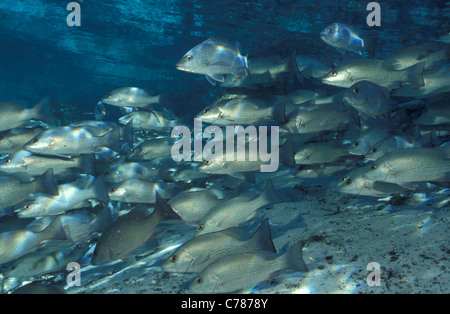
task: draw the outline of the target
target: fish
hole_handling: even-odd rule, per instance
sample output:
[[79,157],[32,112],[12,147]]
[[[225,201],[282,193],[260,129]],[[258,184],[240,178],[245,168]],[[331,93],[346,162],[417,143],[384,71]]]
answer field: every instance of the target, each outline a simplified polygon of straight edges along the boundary
[[271,204],[281,203],[282,199],[277,194],[270,179],[267,180],[263,190],[261,192],[257,197],[252,197],[248,195],[240,195],[222,202],[211,208],[199,223],[196,231],[195,236],[212,232],[223,230],[231,227],[235,227],[245,222],[254,217],[258,214],[258,209]]
[[162,98],[161,95],[152,96],[144,89],[136,87],[124,87],[113,90],[106,95],[100,100],[101,103],[109,105],[118,107],[133,108],[151,108],[150,104],[159,104]]
[[359,131],[357,135],[352,136],[350,141],[352,144],[349,148],[349,153],[355,155],[366,155],[369,151],[371,147],[372,147],[381,140],[392,136],[392,131],[385,125],[377,128],[369,126],[369,127],[365,129]]
[[421,62],[425,62],[424,70],[439,69],[443,65],[449,61],[450,57],[450,45],[448,44],[443,47],[439,49],[429,44],[423,44],[414,46],[401,48],[391,53],[387,56],[382,59],[385,62],[389,64],[396,70],[402,70],[409,67]]
[[207,214],[210,209],[226,199],[225,193],[219,189],[215,188],[205,188],[195,187],[183,191],[168,201],[168,203],[173,209],[182,219],[186,224],[193,224],[199,221]]
[[296,148],[295,153],[295,158],[296,164],[307,165],[328,163],[332,163],[336,162],[343,161],[347,158],[353,157],[350,155],[346,146],[333,142],[328,141],[326,142],[312,142],[300,145]]
[[374,145],[369,150],[365,155],[365,159],[373,161],[380,158],[389,152],[398,149],[408,148],[412,148],[417,147],[416,139],[411,136],[403,135],[405,136],[395,136],[386,138],[381,140]]
[[133,127],[142,130],[167,130],[172,128],[180,124],[180,120],[172,115],[168,115],[167,113],[153,110],[152,111],[138,110],[130,113],[120,118],[119,119],[119,123],[125,125],[132,121]]
[[36,217],[52,215],[56,215],[76,208],[91,207],[90,203],[87,201],[90,199],[94,199],[101,202],[108,203],[110,199],[107,191],[105,187],[104,177],[100,176],[96,178],[91,176],[86,176],[72,182],[58,185],[59,194],[57,196],[39,195],[34,195],[32,200],[19,205],[17,211],[20,218]]
[[53,156],[43,156],[37,155],[25,150],[19,150],[10,155],[0,163],[0,172],[8,174],[21,173],[26,173],[31,176],[39,176],[52,167],[55,177],[60,174],[64,174],[66,169],[76,169],[84,173],[91,175],[95,175],[95,156],[92,154],[83,155],[72,158],[64,158]]
[[450,147],[435,147],[433,148],[414,148],[398,149],[390,152],[375,161],[370,165],[369,170],[365,172],[364,177],[371,180],[398,184],[405,188],[413,190],[422,182],[446,182],[450,180]]
[[121,216],[111,223],[102,234],[98,240],[94,250],[91,262],[94,266],[108,263],[120,259],[125,259],[136,249],[160,233],[156,228],[162,221],[171,220],[179,220],[181,219],[156,191],[154,198],[156,199],[156,204],[154,210],[150,215],[146,215],[141,211],[132,211],[125,215]]
[[190,183],[195,180],[207,178],[211,178],[211,175],[207,173],[199,171],[198,168],[201,164],[200,162],[188,162],[177,168],[172,168],[168,169],[168,175],[170,180],[174,182],[183,182]]
[[283,59],[279,57],[251,58],[247,60],[248,74],[245,76],[237,76],[226,74],[224,76],[224,81],[218,84],[222,87],[238,87],[242,86],[247,87],[258,87],[259,84],[281,80],[293,75],[297,73],[295,58],[295,52],[288,57]]
[[322,30],[320,34],[320,38],[327,44],[335,48],[342,53],[346,51],[354,52],[360,54],[363,49],[373,56],[375,55],[373,48],[369,43],[367,39],[363,38],[360,30],[354,27],[341,23],[332,23]]
[[30,253],[12,262],[10,266],[3,272],[4,276],[8,278],[12,277],[19,278],[30,278],[64,270],[69,262],[79,262],[82,257],[86,254],[89,249],[88,244],[80,248],[77,244],[77,246],[64,249],[49,253],[35,252]]
[[224,82],[226,74],[231,75],[234,79],[246,77],[249,71],[248,66],[247,57],[241,54],[241,47],[239,43],[233,43],[227,40],[213,37],[206,40],[188,51],[179,61],[175,66],[178,70],[205,75],[207,79],[212,85],[216,85],[219,82]]
[[288,122],[280,126],[280,132],[283,131],[295,134],[299,134],[318,133],[324,131],[344,129],[349,125],[358,125],[360,124],[358,112],[353,109],[338,110],[332,106],[322,105],[324,106],[319,106],[315,109],[311,110],[305,110],[300,108],[290,113],[287,117]]
[[47,220],[43,223],[41,223],[42,219],[38,221],[34,221],[33,224],[23,229],[14,230],[2,233],[0,233],[0,264],[4,264],[8,262],[12,261],[40,248],[46,244],[45,240],[54,240],[67,241],[67,237],[61,227],[61,224],[57,221],[53,219]]
[[132,148],[127,155],[128,160],[139,161],[152,160],[171,156],[171,151],[173,144],[172,139],[164,136],[159,137],[155,137],[149,138],[141,142]]
[[361,114],[365,114],[369,117],[374,117],[386,115],[393,109],[390,103],[390,93],[388,89],[368,81],[360,81],[349,88],[343,96],[343,102],[359,111]]
[[167,184],[164,184],[164,182],[158,181],[153,181],[141,179],[130,179],[117,183],[111,184],[108,192],[111,200],[122,202],[133,203],[141,203],[154,204],[156,200],[155,199],[155,191],[161,194],[165,197],[171,197],[172,194],[169,189]]
[[325,66],[322,62],[318,60],[308,56],[298,55],[296,58],[296,63],[300,74],[308,78],[313,78],[320,79],[331,71],[331,68]]
[[364,175],[370,168],[370,164],[362,167],[358,167],[350,171],[343,176],[340,180],[335,183],[335,188],[342,193],[357,195],[361,196],[380,197],[386,197],[394,194],[398,194],[403,193],[409,191],[409,190],[397,184],[377,181],[366,178]]
[[324,164],[304,165],[300,165],[300,166],[295,173],[294,176],[298,178],[307,179],[324,177],[328,176],[333,175],[338,172],[348,169],[352,165],[348,163],[333,163],[331,164]]
[[105,181],[112,183],[117,183],[122,182],[129,179],[146,179],[158,176],[158,169],[154,168],[153,165],[143,162],[120,162],[107,168],[104,173]]
[[26,124],[30,122],[30,120],[39,120],[50,124],[54,123],[55,120],[51,110],[51,104],[50,97],[47,96],[38,103],[32,108],[24,108],[20,105],[14,102],[7,101],[0,103],[0,107],[3,114],[0,117],[0,132],[22,127]]
[[0,154],[12,154],[22,149],[24,144],[25,144],[41,132],[42,132],[44,128],[36,127],[34,128],[20,128],[14,129],[1,133],[0,134]]
[[450,67],[447,66],[437,70],[428,70],[423,72],[424,86],[420,86],[420,87],[409,84],[404,84],[398,89],[392,91],[392,96],[403,97],[411,97],[422,98],[436,96],[436,95],[450,92]]
[[[245,179],[242,173],[246,173],[254,171],[260,171],[262,165],[266,165],[276,163],[272,160],[268,161],[263,161],[259,153],[255,152],[250,154],[251,145],[249,149],[245,149],[245,160],[238,160],[236,151],[234,155],[233,161],[227,161],[226,154],[225,150],[221,156],[206,157],[202,164],[197,167],[199,171],[211,174],[226,174],[238,178]],[[278,158],[279,164],[284,165],[288,167],[295,168],[295,158],[293,145],[292,141],[286,141],[285,143],[279,146],[279,151]],[[255,157],[255,159],[251,161],[250,157]]]
[[246,230],[242,228],[231,228],[220,231],[197,236],[185,242],[172,253],[168,260],[165,261],[162,267],[164,271],[188,273],[196,273],[202,271],[206,266],[224,256],[236,254],[264,251],[276,253],[274,245],[271,238],[270,226],[267,217],[260,225],[256,231],[250,236]]
[[0,208],[12,206],[24,201],[29,194],[37,192],[41,192],[50,195],[58,195],[58,189],[53,179],[53,170],[54,169],[50,168],[43,174],[37,178],[33,181],[25,182],[11,176],[0,176]]
[[202,122],[223,126],[230,125],[256,125],[272,123],[286,123],[285,110],[286,103],[282,102],[275,104],[275,97],[268,98],[268,97],[259,98],[251,97],[226,99],[206,108],[195,117],[198,119],[202,119]]
[[105,147],[117,152],[121,152],[120,131],[117,127],[105,132],[103,129],[91,126],[80,126],[76,127],[64,126],[59,127],[51,128],[43,131],[24,145],[24,149],[37,154],[65,157],[75,157],[84,154],[90,154],[100,152]]
[[300,241],[284,252],[278,254],[267,251],[263,251],[228,255],[221,258],[210,264],[197,275],[189,286],[189,290],[196,293],[222,293],[233,292],[250,286],[271,278],[282,271],[288,269],[300,272],[307,272],[308,268],[303,260],[302,251],[305,242]]
[[324,84],[336,86],[344,88],[348,88],[358,82],[365,80],[387,88],[390,90],[401,87],[402,83],[407,82],[417,86],[424,86],[424,82],[422,74],[424,69],[425,62],[418,63],[403,70],[396,70],[389,64],[381,60],[373,59],[358,59],[354,60],[350,60],[336,67],[322,78],[321,82]]

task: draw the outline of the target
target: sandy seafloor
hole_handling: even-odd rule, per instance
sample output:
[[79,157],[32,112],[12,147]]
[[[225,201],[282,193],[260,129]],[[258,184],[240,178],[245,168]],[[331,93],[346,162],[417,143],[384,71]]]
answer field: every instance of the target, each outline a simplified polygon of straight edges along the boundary
[[[284,202],[263,209],[262,214],[244,225],[253,233],[263,218],[268,217],[271,226],[273,241],[277,250],[303,239],[306,243],[302,253],[310,272],[305,273],[286,271],[271,279],[240,291],[242,293],[325,293],[353,294],[358,293],[450,293],[449,252],[450,190],[439,188],[419,193],[411,193],[401,198],[388,200],[344,194],[331,188],[321,187],[320,182],[289,179],[284,175],[273,178],[274,186]],[[167,259],[174,248],[193,236],[196,227],[179,223],[165,223],[165,230],[143,248],[135,263],[119,261],[100,266],[82,265],[81,287],[65,287],[68,293],[78,293],[169,294],[190,293],[187,287],[196,275],[163,272],[160,265]],[[377,262],[381,267],[381,286],[368,286],[366,279],[370,272],[366,269],[369,262]],[[63,286],[67,272],[55,276],[47,275],[46,280]],[[236,184],[235,180],[219,179],[223,185]],[[258,177],[259,185],[264,184],[264,175]],[[333,176],[330,181],[338,179]]]

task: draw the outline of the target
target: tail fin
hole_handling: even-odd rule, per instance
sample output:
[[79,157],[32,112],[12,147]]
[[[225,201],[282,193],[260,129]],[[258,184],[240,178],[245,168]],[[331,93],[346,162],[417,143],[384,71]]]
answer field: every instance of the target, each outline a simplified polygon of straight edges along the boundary
[[121,152],[121,148],[120,133],[120,129],[116,127],[113,128],[113,129],[104,135],[103,136],[106,140],[105,146],[115,151],[120,153]]
[[255,247],[259,250],[267,251],[276,253],[276,250],[272,240],[270,227],[269,223],[268,218],[265,218],[257,230],[254,234],[251,239],[251,242],[255,244]]
[[294,145],[292,139],[288,138],[284,144],[279,147],[279,157],[280,163],[286,166],[293,168],[296,166],[295,159]]
[[95,165],[95,155],[93,154],[85,154],[87,155],[82,155],[78,157],[77,158],[78,164],[78,168],[82,170],[84,173],[95,176],[96,172]]
[[300,74],[297,64],[296,58],[297,54],[296,50],[294,50],[285,60],[285,70],[286,72],[290,72],[296,74]]
[[94,198],[99,201],[106,203],[110,202],[110,198],[105,186],[104,175],[100,175],[94,182],[90,188],[91,189],[93,193],[93,197],[91,198]]
[[50,96],[47,96],[44,98],[37,104],[32,108],[32,116],[29,118],[32,118],[43,121],[50,124],[55,122],[55,119],[51,110],[51,101]]
[[296,243],[283,254],[279,258],[282,259],[282,268],[285,269],[289,269],[297,271],[305,272],[309,271],[303,259],[302,252],[303,247],[305,242],[301,241],[297,243]]
[[272,109],[272,115],[273,119],[281,123],[282,124],[287,122],[286,116],[285,114],[286,106],[286,102],[280,102],[276,104],[275,104]]
[[407,81],[412,84],[418,86],[424,86],[423,73],[425,62],[421,62],[419,63],[414,65],[403,70],[407,72]]
[[163,220],[180,220],[182,219],[173,209],[160,195],[158,192],[154,192],[156,193],[156,202],[154,212],[159,212],[163,215]]
[[57,196],[55,195],[59,195],[59,192],[57,187],[53,179],[53,168],[50,168],[45,172],[38,178],[35,180],[36,188],[37,192],[41,192],[47,194]]
[[259,196],[258,199],[264,204],[271,204],[280,203],[284,201],[277,195],[277,194],[273,186],[272,180],[270,178],[266,183],[263,190]]

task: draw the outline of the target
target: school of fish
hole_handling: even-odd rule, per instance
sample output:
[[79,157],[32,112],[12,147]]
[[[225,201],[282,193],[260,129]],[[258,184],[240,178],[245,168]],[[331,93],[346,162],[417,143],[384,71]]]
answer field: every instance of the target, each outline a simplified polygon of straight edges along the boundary
[[[4,278],[15,277],[24,281],[51,273],[62,273],[69,262],[82,262],[98,266],[121,260],[125,264],[136,260],[135,252],[151,239],[164,236],[166,222],[191,225],[195,232],[161,261],[161,271],[192,274],[188,292],[203,293],[236,292],[270,278],[284,271],[307,272],[308,268],[301,254],[306,239],[298,239],[288,248],[276,248],[272,240],[269,219],[261,219],[262,210],[284,201],[270,179],[252,189],[226,190],[212,179],[219,177],[230,177],[252,184],[262,161],[224,161],[226,157],[201,161],[173,161],[172,148],[177,139],[170,136],[174,126],[193,124],[174,114],[162,95],[152,95],[140,87],[121,87],[107,93],[95,106],[95,120],[81,121],[68,125],[57,125],[51,109],[51,99],[46,97],[31,109],[10,101],[0,103],[0,201],[1,215],[12,227],[0,234],[0,272]],[[224,89],[223,95],[196,115],[206,126],[210,124],[222,128],[233,125],[279,126],[280,167],[286,170],[285,180],[312,180],[328,177],[331,183],[326,187],[357,196],[377,198],[448,186],[450,181],[450,74],[450,45],[446,36],[426,43],[401,48],[377,59],[372,41],[353,26],[333,22],[317,34],[321,41],[346,55],[343,61],[328,63],[310,56],[295,54],[269,57],[246,55],[239,43],[216,37],[208,39],[187,51],[176,65],[176,69],[194,74],[204,75],[211,86]],[[283,84],[287,79],[314,80],[320,84],[338,87],[337,92],[328,95],[311,90],[284,91]],[[120,110],[124,115],[116,121],[103,121],[110,110]],[[259,222],[257,230],[246,230],[246,223],[253,219]],[[215,140],[202,138],[202,144]],[[246,137],[247,144],[257,139]]]

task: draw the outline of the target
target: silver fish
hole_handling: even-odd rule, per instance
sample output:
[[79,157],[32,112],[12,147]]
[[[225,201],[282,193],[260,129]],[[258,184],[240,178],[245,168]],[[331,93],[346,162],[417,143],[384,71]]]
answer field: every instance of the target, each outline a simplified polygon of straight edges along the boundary
[[114,106],[121,107],[125,107],[148,108],[152,104],[156,104],[160,103],[161,99],[161,95],[154,96],[150,96],[146,90],[140,88],[134,87],[123,87],[112,91],[106,95],[101,99],[101,103]]
[[235,254],[255,252],[261,251],[276,252],[274,245],[272,241],[270,228],[267,217],[261,224],[258,229],[253,235],[249,236],[247,231],[242,228],[231,228],[220,231],[197,236],[189,240],[176,249],[175,251],[163,265],[163,271],[189,273],[202,271],[206,266],[224,256]]
[[167,202],[182,219],[186,223],[193,223],[197,222],[203,218],[211,208],[225,200],[226,197],[223,191],[216,188],[199,188],[195,187],[184,191],[178,194]]
[[85,154],[100,152],[104,146],[117,152],[121,152],[120,130],[115,128],[107,132],[101,129],[91,126],[82,126],[76,127],[63,126],[45,130],[24,145],[24,149],[37,154],[49,155],[67,157],[73,157]]
[[103,175],[97,178],[86,176],[88,177],[83,177],[73,182],[58,185],[59,196],[34,195],[32,201],[28,201],[18,206],[18,216],[22,218],[44,216],[59,214],[72,209],[86,207],[91,207],[89,202],[86,202],[90,199],[94,199],[105,203],[109,202],[109,196],[106,190]]
[[39,177],[33,181],[29,182],[24,182],[11,176],[0,176],[0,208],[3,208],[15,205],[25,200],[28,195],[32,193],[40,192],[51,195],[58,195],[58,189],[53,180],[53,170],[49,169],[43,174]]
[[216,85],[216,82],[224,82],[226,73],[236,78],[248,76],[248,70],[247,57],[241,55],[241,48],[238,42],[234,43],[220,38],[209,38],[209,39],[196,46],[187,52],[183,57],[176,65],[176,69],[188,72],[205,75],[208,80],[212,85]]
[[413,46],[409,47],[401,48],[393,52],[384,58],[382,60],[389,64],[396,70],[402,70],[416,64],[421,62],[425,62],[424,70],[439,69],[443,64],[447,63],[450,58],[450,45],[447,45],[439,49],[424,44],[424,45]]
[[364,48],[369,54],[374,55],[373,48],[368,43],[368,41],[362,38],[361,31],[355,28],[345,24],[341,23],[334,23],[329,25],[324,29],[320,32],[320,38],[327,44],[332,46],[342,53],[345,51],[356,52],[360,54]]
[[390,89],[399,88],[402,83],[408,82],[417,86],[424,86],[424,83],[422,75],[425,63],[423,62],[417,64],[403,70],[395,70],[391,65],[380,60],[372,59],[357,59],[355,60],[350,60],[338,66],[322,78],[322,83],[335,86],[346,88],[350,87],[356,83],[363,80],[371,82]]
[[295,271],[304,272],[308,271],[307,267],[303,260],[302,254],[303,242],[299,242],[281,254],[277,254],[272,252],[263,251],[252,253],[246,253],[229,255],[221,258],[210,264],[196,277],[189,287],[190,291],[198,293],[223,293],[236,291],[247,287],[268,279],[283,270],[290,269]]
[[172,128],[177,125],[180,124],[180,120],[173,116],[161,111],[150,111],[138,110],[130,113],[125,116],[119,118],[119,123],[126,125],[132,120],[133,127],[138,129],[145,130],[166,130]]
[[446,147],[438,147],[434,148],[417,148],[399,149],[388,153],[371,164],[368,171],[364,175],[367,179],[397,184],[410,189],[415,189],[419,182],[445,182],[450,180],[450,148]]
[[6,132],[0,133],[0,154],[11,154],[17,151],[22,149],[24,144],[25,144],[41,132],[44,130],[41,128],[22,128],[20,129],[13,129]]
[[346,157],[349,158],[351,157],[346,146],[339,144],[335,142],[313,142],[309,143],[303,144],[297,147],[295,151],[295,160],[297,164],[306,165],[328,163],[343,161]]
[[140,179],[130,179],[117,183],[113,183],[109,189],[109,195],[111,200],[123,202],[134,203],[142,203],[155,204],[155,194],[156,192],[160,193],[164,197],[168,198],[172,197],[172,192],[170,192],[169,188],[166,189],[164,182],[159,182]]
[[393,194],[397,194],[402,193],[409,190],[394,183],[381,182],[372,180],[365,177],[364,175],[369,169],[371,165],[366,165],[366,166],[354,169],[346,174],[336,183],[336,187],[339,191],[343,193],[357,195],[361,196],[382,197],[386,197]]
[[257,86],[259,84],[284,79],[292,75],[297,73],[295,58],[295,54],[292,55],[284,59],[277,57],[257,58],[247,59],[248,75],[244,76],[244,77],[232,75],[224,74],[224,82],[218,84],[222,87]]
[[150,138],[145,140],[134,147],[133,147],[128,155],[128,159],[137,161],[148,160],[153,160],[158,158],[167,157],[171,156],[171,151],[173,144],[172,139],[167,137],[156,137]]
[[31,176],[37,176],[41,175],[50,168],[52,168],[55,176],[65,173],[65,170],[71,168],[75,168],[85,173],[93,175],[95,174],[95,156],[91,154],[72,158],[61,158],[54,156],[39,156],[25,150],[19,150],[9,156],[0,163],[0,172],[9,174],[20,173],[26,173]]
[[405,84],[400,88],[393,91],[392,94],[394,96],[407,97],[418,97],[416,98],[430,97],[436,95],[445,93],[450,92],[450,67],[446,66],[438,70],[429,70],[423,72],[424,86],[419,87],[409,84]]
[[302,165],[299,167],[294,175],[295,177],[305,179],[317,178],[329,176],[341,171],[345,170],[351,167],[351,164],[345,163],[338,163],[336,164],[326,164],[306,165]]
[[130,179],[147,179],[158,176],[158,169],[154,168],[151,164],[134,162],[124,162],[115,164],[107,168],[104,173],[106,182],[114,183],[118,183]]
[[298,134],[317,133],[324,131],[343,129],[348,125],[354,124],[359,125],[359,117],[357,112],[353,109],[342,110],[342,111],[336,109],[332,106],[324,105],[316,109],[310,110],[304,110],[300,108],[292,112],[287,116],[288,122],[280,126],[280,130],[284,130],[290,133]]
[[249,97],[243,98],[226,99],[206,108],[195,117],[200,119],[204,122],[222,126],[233,125],[266,124],[272,122],[278,122],[283,123],[286,121],[285,112],[285,103],[281,102],[274,105],[275,97],[265,97],[261,98]]
[[390,95],[388,89],[371,82],[365,81],[360,81],[349,88],[343,96],[343,102],[346,104],[351,106],[360,112],[370,117],[385,115],[392,110],[390,103]]
[[249,220],[258,214],[258,209],[268,205],[282,202],[282,200],[277,194],[270,179],[266,183],[264,188],[258,197],[253,197],[245,195],[240,195],[220,203],[213,207],[203,218],[200,222],[195,235],[205,234],[210,232],[214,232],[236,226]]

